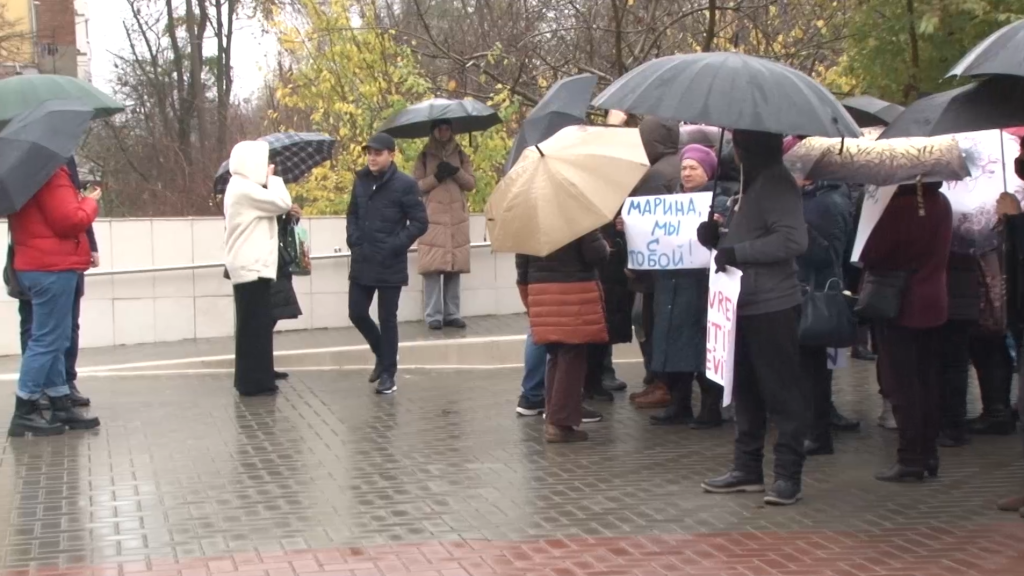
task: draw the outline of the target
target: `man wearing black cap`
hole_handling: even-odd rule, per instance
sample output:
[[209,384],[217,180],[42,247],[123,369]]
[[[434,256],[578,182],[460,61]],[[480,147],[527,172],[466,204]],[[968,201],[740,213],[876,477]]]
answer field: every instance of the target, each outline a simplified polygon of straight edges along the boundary
[[[376,363],[369,380],[376,383],[377,394],[390,394],[396,391],[398,339],[397,313],[402,286],[409,284],[407,251],[428,229],[428,220],[416,181],[398,169],[394,162],[396,144],[392,137],[382,132],[371,137],[363,147],[368,165],[356,173],[347,214],[347,243],[352,255],[350,263],[349,316],[376,356]],[[377,298],[379,327],[370,316],[369,309],[376,293]]]

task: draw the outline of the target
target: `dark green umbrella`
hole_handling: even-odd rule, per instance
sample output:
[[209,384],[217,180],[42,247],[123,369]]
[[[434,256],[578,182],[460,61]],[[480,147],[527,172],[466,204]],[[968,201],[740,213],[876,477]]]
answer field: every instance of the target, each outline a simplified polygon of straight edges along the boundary
[[434,98],[405,108],[388,118],[378,131],[386,133],[395,138],[406,139],[424,138],[430,136],[432,124],[438,120],[449,120],[452,124],[452,133],[457,134],[483,131],[500,124],[502,120],[493,109],[473,99],[457,100]]
[[41,103],[52,100],[74,100],[90,108],[94,112],[93,119],[100,119],[112,116],[124,110],[123,105],[88,83],[73,77],[54,75],[19,75],[0,80],[0,128],[19,114],[33,109]]
[[94,114],[92,107],[76,101],[52,100],[43,103],[11,120],[0,133],[0,215],[7,215],[19,211],[74,153],[82,139]]

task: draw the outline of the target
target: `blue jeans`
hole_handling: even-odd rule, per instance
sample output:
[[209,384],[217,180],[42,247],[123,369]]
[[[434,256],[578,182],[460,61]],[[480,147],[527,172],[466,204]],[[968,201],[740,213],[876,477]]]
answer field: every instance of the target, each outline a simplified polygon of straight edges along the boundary
[[65,352],[71,342],[72,314],[79,274],[74,271],[55,272],[17,272],[19,282],[32,301],[33,314],[31,334],[22,360],[17,395],[27,400],[36,400],[45,392],[48,397],[67,396],[70,391],[67,385],[65,370]]
[[547,360],[547,354],[545,346],[535,344],[532,337],[532,333],[528,333],[525,346],[524,373],[522,384],[522,396],[526,399],[532,401],[543,401],[545,397],[545,379]]

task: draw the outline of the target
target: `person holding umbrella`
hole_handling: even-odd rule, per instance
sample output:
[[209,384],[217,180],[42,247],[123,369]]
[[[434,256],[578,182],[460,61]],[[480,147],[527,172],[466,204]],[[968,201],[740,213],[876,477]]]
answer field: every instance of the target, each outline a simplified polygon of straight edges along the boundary
[[431,124],[431,133],[427,143],[417,158],[413,175],[423,196],[429,223],[426,234],[419,240],[419,257],[418,272],[423,276],[425,319],[430,330],[439,330],[446,326],[462,329],[467,326],[460,314],[460,274],[470,273],[470,234],[469,213],[466,195],[476,187],[470,159],[453,135],[451,119],[439,119]]
[[[376,357],[375,366],[370,376],[370,382],[377,382],[376,394],[393,394],[397,389],[395,378],[397,371],[398,336],[397,313],[402,288],[408,284],[408,250],[428,229],[427,214],[415,180],[398,169],[394,162],[396,147],[394,138],[383,132],[371,137],[363,147],[368,165],[356,173],[347,213],[347,244],[352,253],[349,276],[349,318],[364,338]],[[369,309],[376,294],[380,327],[370,317]]]

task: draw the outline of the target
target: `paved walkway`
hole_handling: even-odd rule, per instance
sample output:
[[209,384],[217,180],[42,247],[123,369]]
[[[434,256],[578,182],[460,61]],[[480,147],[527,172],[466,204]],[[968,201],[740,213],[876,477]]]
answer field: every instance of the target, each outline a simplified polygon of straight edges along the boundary
[[[549,446],[542,442],[542,420],[514,416],[520,369],[403,371],[395,397],[374,397],[362,371],[298,370],[277,399],[238,399],[226,373],[169,373],[164,375],[83,377],[81,387],[92,396],[103,425],[98,431],[47,439],[8,439],[0,454],[0,568],[6,574],[85,574],[99,576],[287,576],[494,575],[594,576],[688,574],[761,576],[946,575],[1019,576],[1024,573],[1024,519],[994,511],[994,500],[1024,487],[1020,437],[979,438],[968,448],[944,451],[940,479],[916,485],[887,485],[871,480],[871,473],[892,461],[894,434],[872,426],[838,437],[838,455],[808,461],[804,502],[791,508],[765,508],[758,497],[702,495],[698,481],[728,468],[732,430],[653,429],[620,395],[614,403],[594,404],[608,415],[603,423],[587,425],[593,440],[583,445]],[[878,411],[870,364],[857,363],[836,373],[840,408],[867,421]],[[181,352],[220,353],[224,342],[182,345],[83,352],[83,366],[181,357]],[[286,336],[301,345],[348,342],[351,330]],[[522,329],[521,319],[478,322],[477,331],[498,335]],[[619,370],[631,383],[639,380],[639,365],[626,362]],[[0,415],[11,412],[13,394],[0,398]],[[413,339],[418,328],[402,328]]]

